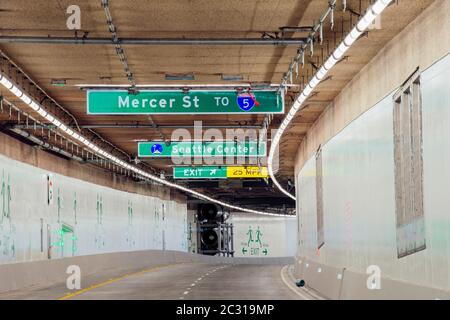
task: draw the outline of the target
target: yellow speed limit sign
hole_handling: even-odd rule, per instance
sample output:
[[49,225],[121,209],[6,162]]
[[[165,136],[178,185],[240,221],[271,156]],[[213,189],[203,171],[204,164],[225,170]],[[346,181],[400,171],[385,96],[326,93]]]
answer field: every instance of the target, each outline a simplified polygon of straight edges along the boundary
[[267,167],[250,167],[240,166],[238,167],[227,167],[227,178],[268,178],[269,176]]

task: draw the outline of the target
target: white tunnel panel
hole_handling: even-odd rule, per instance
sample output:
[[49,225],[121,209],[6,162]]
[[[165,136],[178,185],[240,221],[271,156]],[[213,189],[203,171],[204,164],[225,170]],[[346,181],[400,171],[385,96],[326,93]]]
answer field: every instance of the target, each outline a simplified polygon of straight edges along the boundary
[[447,290],[450,286],[450,241],[449,236],[450,222],[448,189],[450,189],[450,173],[447,160],[450,156],[450,141],[447,134],[450,123],[450,55],[446,57],[421,74],[423,139],[425,233],[426,249],[403,258],[397,257],[397,240],[394,173],[393,103],[393,94],[389,94],[386,98],[354,121],[323,146],[323,188],[325,245],[319,252],[316,248],[317,226],[315,172],[315,157],[309,160],[299,174],[297,183],[298,189],[297,193],[300,231],[299,255],[327,265],[346,268],[359,273],[366,273],[367,268],[372,265],[379,266],[384,277]]
[[0,263],[23,262],[102,253],[156,249],[187,251],[186,220],[187,209],[185,204],[116,190],[53,173],[5,157],[0,155],[1,203],[2,213],[0,223]]

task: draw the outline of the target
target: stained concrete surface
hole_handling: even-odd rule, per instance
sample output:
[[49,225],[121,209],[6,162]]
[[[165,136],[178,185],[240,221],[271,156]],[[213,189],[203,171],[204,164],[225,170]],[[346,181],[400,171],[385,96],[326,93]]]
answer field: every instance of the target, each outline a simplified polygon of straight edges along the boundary
[[113,299],[126,300],[130,299],[141,300],[149,299],[204,300],[220,300],[224,299],[235,300],[253,299],[258,300],[284,300],[303,299],[284,283],[281,276],[281,270],[283,266],[265,265],[230,265],[185,263],[160,266],[142,270],[129,270],[125,271],[111,270],[98,275],[82,278],[81,290],[68,290],[65,283],[60,284],[49,287],[38,287],[0,295],[0,299],[43,299],[48,300],[64,298],[68,300],[102,300]]

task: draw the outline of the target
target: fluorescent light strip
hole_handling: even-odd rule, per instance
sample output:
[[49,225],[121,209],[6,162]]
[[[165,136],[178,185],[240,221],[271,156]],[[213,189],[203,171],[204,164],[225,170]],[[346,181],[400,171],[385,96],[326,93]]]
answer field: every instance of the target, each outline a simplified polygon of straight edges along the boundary
[[282,187],[276,178],[273,169],[273,161],[276,149],[278,148],[282,135],[294,117],[296,113],[302,109],[303,104],[320,82],[324,79],[327,74],[344,55],[347,51],[362,34],[385,9],[393,0],[377,0],[367,11],[365,15],[361,18],[357,24],[340,44],[337,48],[315,75],[295,101],[290,111],[283,121],[272,141],[268,159],[268,168],[269,174],[273,181],[280,191],[292,199],[296,200],[295,196],[294,196]]
[[69,128],[53,115],[49,113],[41,106],[16,86],[4,75],[0,73],[0,83],[40,115],[59,129],[103,157],[110,159],[118,165],[146,178],[154,181],[166,186],[188,193],[197,197],[236,211],[251,213],[261,215],[281,217],[283,216],[292,217],[292,215],[288,215],[278,214],[244,208],[226,203],[182,186],[160,178],[144,171],[123,161],[94,144],[81,135]]

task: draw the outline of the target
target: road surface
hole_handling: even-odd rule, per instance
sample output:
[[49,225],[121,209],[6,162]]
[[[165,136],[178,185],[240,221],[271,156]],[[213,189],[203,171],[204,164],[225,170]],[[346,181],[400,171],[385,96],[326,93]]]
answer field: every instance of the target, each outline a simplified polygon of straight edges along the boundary
[[179,299],[186,300],[281,300],[304,299],[305,297],[295,291],[295,286],[288,286],[286,279],[282,273],[282,266],[257,265],[218,265],[185,263],[155,267],[144,270],[136,270],[125,272],[113,271],[105,272],[101,276],[95,275],[82,278],[80,290],[68,290],[65,283],[60,284],[49,287],[32,288],[0,295],[0,299],[23,299],[100,300],[114,299],[125,300],[131,299],[136,300],[156,299],[169,300]]

